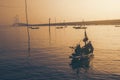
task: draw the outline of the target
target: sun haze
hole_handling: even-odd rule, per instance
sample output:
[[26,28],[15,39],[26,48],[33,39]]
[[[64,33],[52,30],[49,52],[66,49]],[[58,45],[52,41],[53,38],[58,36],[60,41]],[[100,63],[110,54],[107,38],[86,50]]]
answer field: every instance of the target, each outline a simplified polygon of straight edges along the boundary
[[[120,0],[27,0],[28,12],[29,23],[45,23],[47,22],[49,17],[51,18],[52,22],[54,22],[56,17],[56,21],[58,22],[69,21],[80,21],[84,19],[85,20],[94,20],[111,19],[120,19],[120,4],[119,6]],[[14,19],[14,18],[17,14],[19,17],[20,22],[25,22],[25,0],[0,0],[0,24],[13,23]]]

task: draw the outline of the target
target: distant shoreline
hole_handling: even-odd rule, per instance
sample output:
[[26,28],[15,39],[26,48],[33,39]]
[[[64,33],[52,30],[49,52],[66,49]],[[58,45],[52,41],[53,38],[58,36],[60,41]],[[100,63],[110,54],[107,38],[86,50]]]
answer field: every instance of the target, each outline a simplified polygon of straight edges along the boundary
[[[81,25],[120,25],[120,19],[116,19],[118,20],[100,20],[92,21],[88,21],[74,22],[69,22],[55,23],[50,23],[50,26],[68,26]],[[41,24],[28,24],[28,25],[25,23],[15,23],[19,26],[49,26],[49,23]]]

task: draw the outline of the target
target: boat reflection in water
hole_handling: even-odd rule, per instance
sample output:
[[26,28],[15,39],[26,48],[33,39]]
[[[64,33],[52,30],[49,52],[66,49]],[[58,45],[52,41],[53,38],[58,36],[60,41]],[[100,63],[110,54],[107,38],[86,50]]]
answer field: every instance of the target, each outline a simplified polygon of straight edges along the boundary
[[75,72],[77,79],[77,80],[81,79],[85,79],[85,78],[89,79],[89,71],[92,70],[92,61],[94,57],[94,55],[92,55],[86,58],[80,59],[76,58],[72,58],[70,65],[70,66]]
[[[86,72],[87,74],[89,69],[90,71],[90,67],[92,69],[91,65],[92,67],[91,63],[92,59],[93,59],[94,55],[93,53],[94,49],[92,45],[91,40],[90,42],[87,36],[86,29],[84,34],[85,34],[84,40],[83,38],[83,43],[84,41],[85,45],[81,47],[79,43],[76,47],[69,47],[71,48],[75,51],[71,54],[70,59],[71,57],[71,61],[70,65],[75,72],[76,72],[78,79],[79,80],[80,77],[84,77],[83,76],[83,74],[86,79],[87,77]],[[82,79],[84,78],[80,78]],[[80,76],[79,75],[80,73]]]

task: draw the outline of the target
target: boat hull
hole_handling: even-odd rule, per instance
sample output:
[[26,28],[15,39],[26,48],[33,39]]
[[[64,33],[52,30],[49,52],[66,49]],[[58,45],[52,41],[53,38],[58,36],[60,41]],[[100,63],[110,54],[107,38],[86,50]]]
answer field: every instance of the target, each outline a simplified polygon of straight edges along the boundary
[[75,55],[75,53],[73,53],[72,56],[69,57],[69,58],[81,60],[79,59],[86,59],[94,56],[94,54],[92,53],[85,55]]

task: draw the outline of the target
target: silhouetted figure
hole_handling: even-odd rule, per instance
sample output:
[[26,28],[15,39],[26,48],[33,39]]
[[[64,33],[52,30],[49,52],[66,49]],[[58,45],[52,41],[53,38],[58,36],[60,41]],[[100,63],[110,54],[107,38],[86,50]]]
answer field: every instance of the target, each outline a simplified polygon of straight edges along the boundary
[[80,44],[78,44],[75,49],[75,53],[78,55],[82,54],[81,53],[82,47],[81,49]]
[[94,49],[93,44],[92,46],[91,41],[89,41],[88,46],[90,47],[90,51],[88,52],[93,53]]
[[82,47],[82,51],[84,55],[85,53],[86,55],[92,53],[93,53],[94,49],[91,43],[91,41],[89,41],[86,45]]

